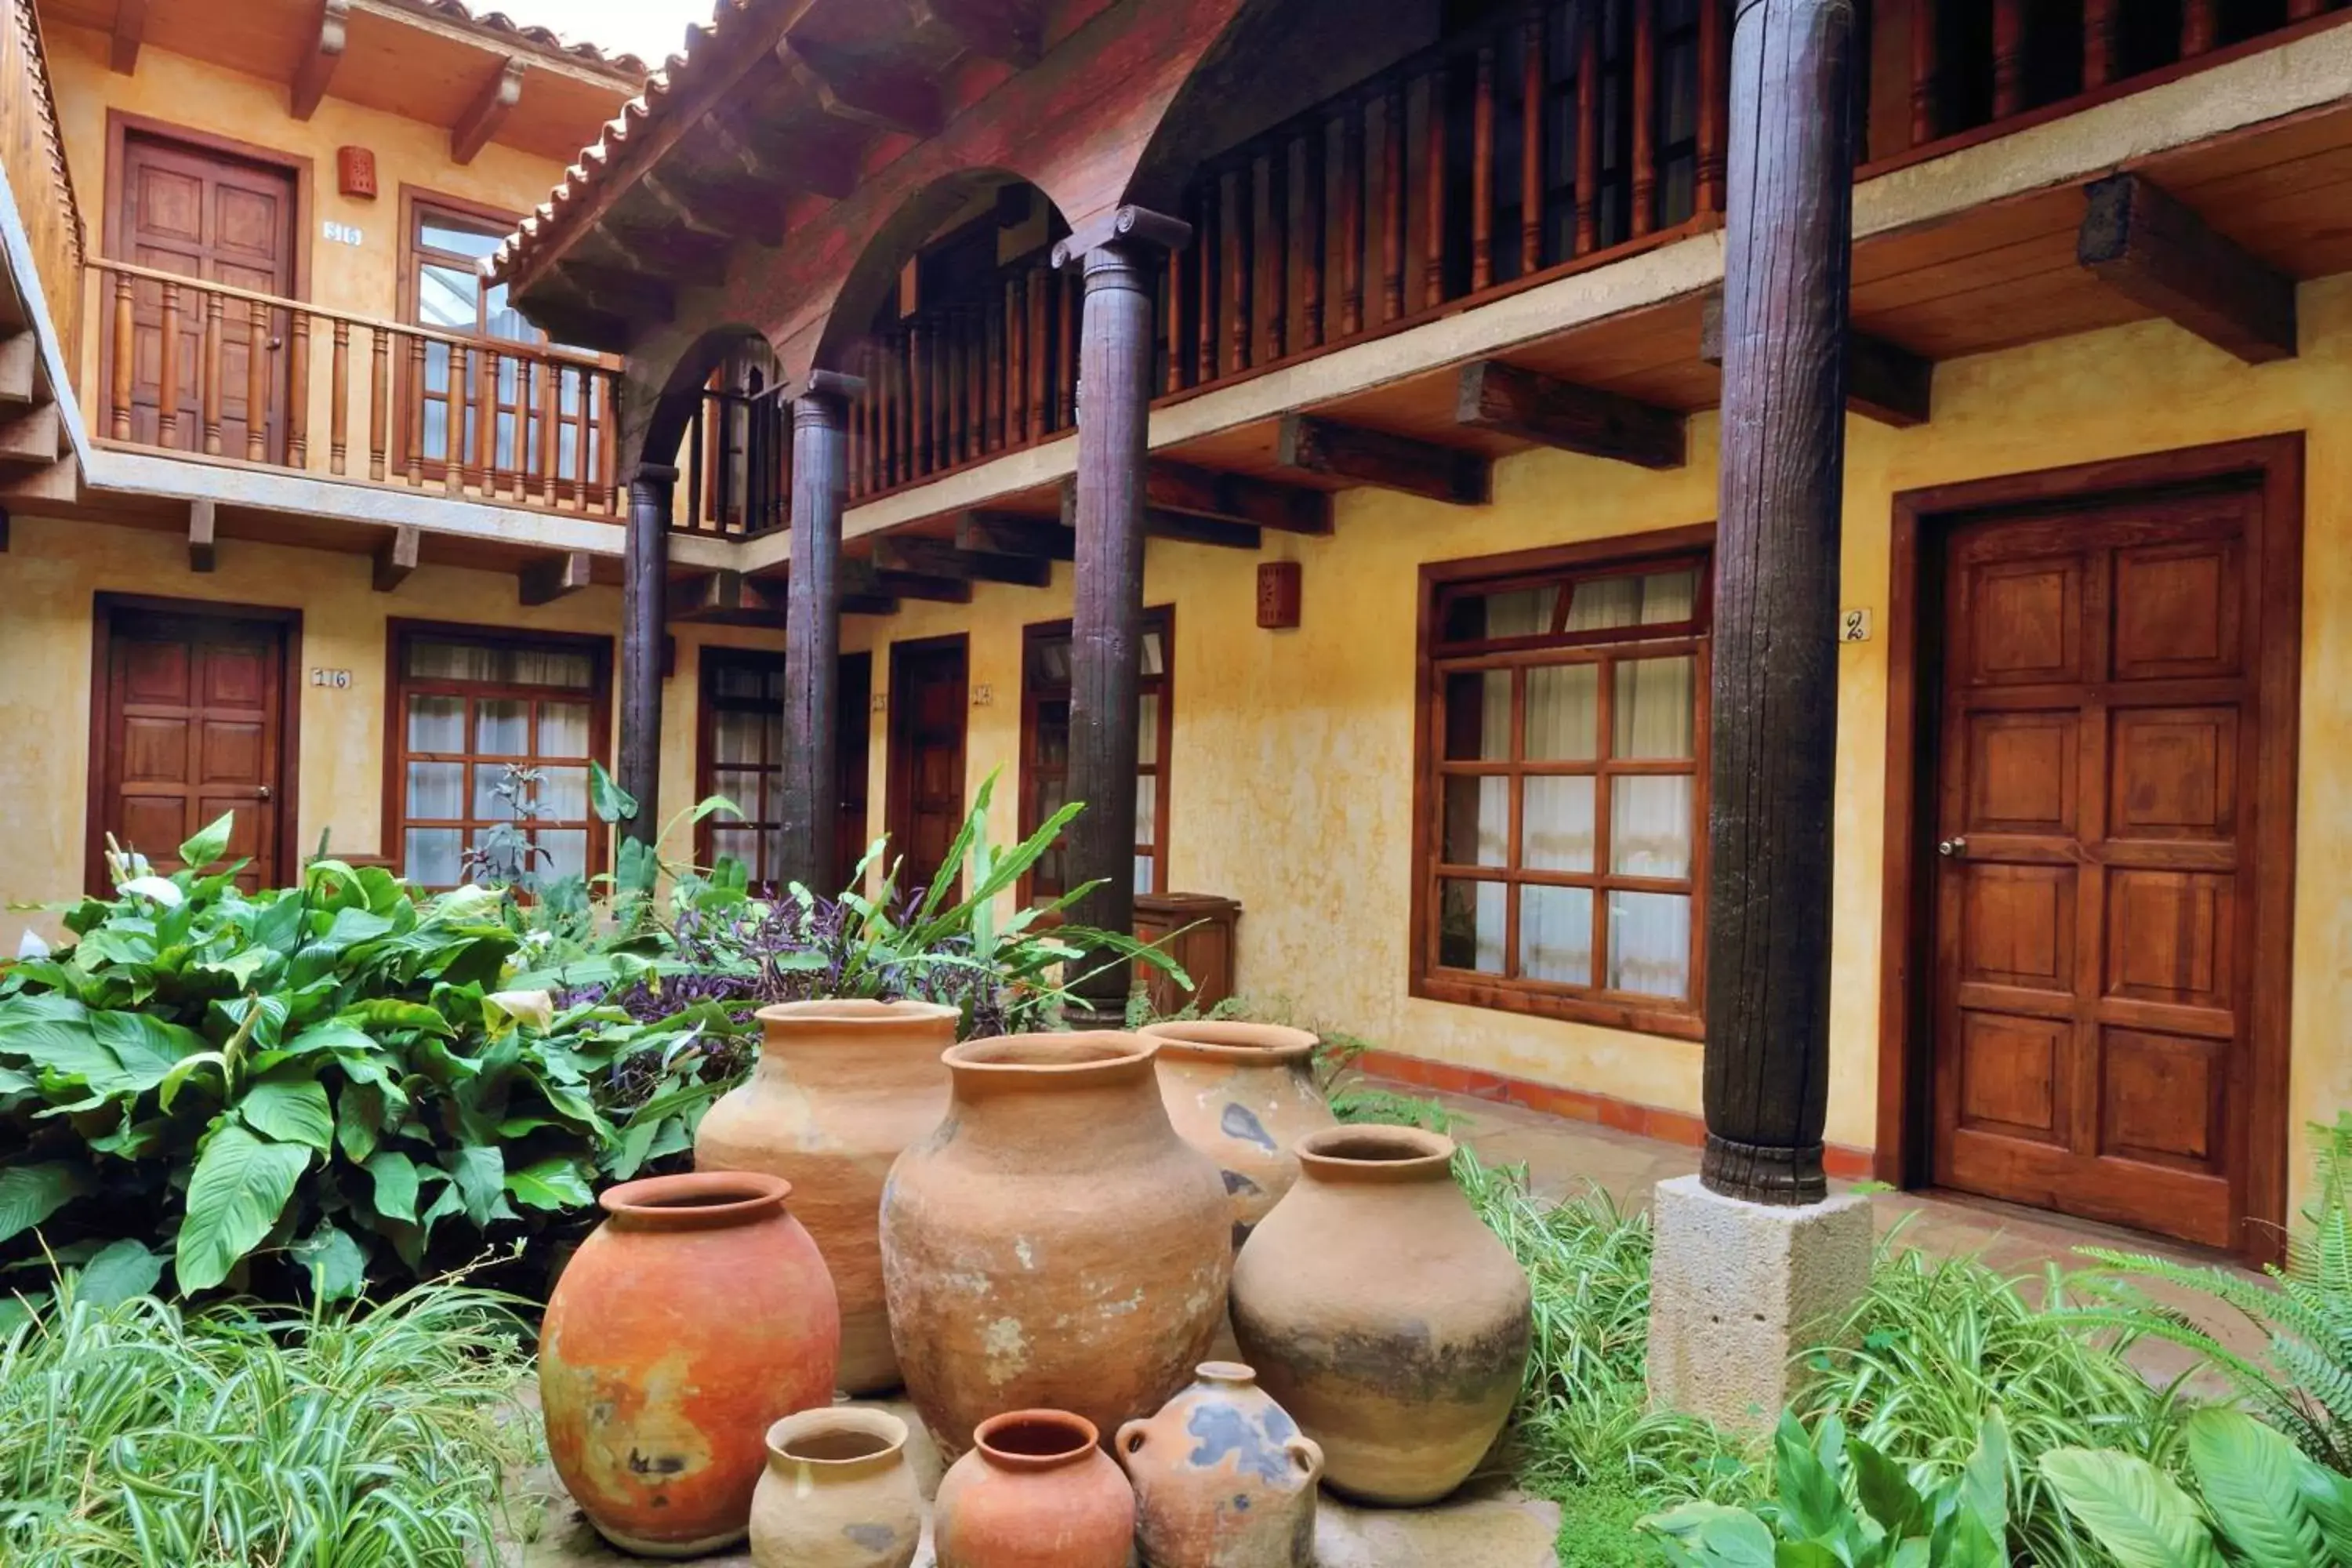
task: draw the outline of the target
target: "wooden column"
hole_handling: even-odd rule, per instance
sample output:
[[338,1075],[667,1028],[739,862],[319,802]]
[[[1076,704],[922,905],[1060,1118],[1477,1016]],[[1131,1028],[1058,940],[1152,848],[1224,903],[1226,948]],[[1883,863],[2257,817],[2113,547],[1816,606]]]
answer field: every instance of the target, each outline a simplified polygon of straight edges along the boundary
[[1705,995],[1705,1184],[1725,1195],[1779,1205],[1818,1202],[1826,1195],[1822,1148],[1827,1100],[1832,797],[1838,694],[1836,645],[1851,221],[1853,12],[1852,0],[1738,0],[1732,56],[1719,513],[1716,566]]
[[[624,836],[653,848],[660,833],[658,793],[663,700],[668,540],[677,468],[663,464],[639,463],[631,479],[623,586],[620,728],[617,784],[638,803],[635,816],[623,826]],[[451,468],[457,466],[453,444]]]
[[[1079,340],[1081,387],[1075,490],[1076,553],[1067,798],[1086,804],[1069,833],[1068,876],[1072,885],[1100,879],[1101,886],[1073,910],[1076,922],[1120,932],[1133,930],[1138,702],[1142,629],[1147,426],[1152,362],[1153,277],[1161,251],[1181,247],[1191,237],[1188,224],[1145,209],[1127,206],[1056,244],[1057,266],[1083,265],[1085,289]],[[1110,965],[1084,984],[1088,1010],[1113,1019],[1122,1016],[1129,982],[1126,963]]]
[[865,393],[864,384],[853,376],[817,370],[793,405],[790,568],[786,613],[786,661],[782,743],[780,877],[829,896],[839,808],[835,773],[839,588],[847,405]]

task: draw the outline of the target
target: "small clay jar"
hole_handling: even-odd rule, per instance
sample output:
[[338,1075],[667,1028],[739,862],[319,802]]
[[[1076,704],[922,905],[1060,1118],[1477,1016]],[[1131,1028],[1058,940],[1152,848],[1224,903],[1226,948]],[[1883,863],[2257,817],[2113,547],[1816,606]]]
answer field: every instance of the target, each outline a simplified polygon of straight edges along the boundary
[[612,1543],[637,1555],[679,1557],[711,1552],[743,1538],[767,1456],[763,1435],[779,1417],[831,1403],[839,1352],[839,1317],[833,1287],[814,1242],[785,1209],[789,1183],[755,1172],[661,1176],[619,1184],[598,1197],[608,1219],[582,1243],[550,1297],[541,1330],[539,1377],[549,1452],[559,1477],[593,1525]]
[[1236,1263],[1232,1294],[1234,1324],[1244,1361],[1256,1368],[1262,1385],[1326,1452],[1326,1486],[1365,1502],[1409,1506],[1435,1501],[1466,1479],[1503,1428],[1522,1383],[1531,1336],[1531,1289],[1516,1258],[1478,1216],[1451,1176],[1454,1142],[1437,1133],[1401,1126],[1351,1125],[1308,1136],[1297,1145],[1302,1179],[1252,1235]]
[[1196,1381],[1150,1418],[1125,1424],[1112,1447],[1135,1489],[1142,1559],[1149,1568],[1312,1568],[1318,1482],[1325,1467],[1322,1450],[1256,1383],[1254,1370],[1239,1363],[1210,1362],[1197,1368]]
[[1226,1021],[1176,1021],[1149,1026],[1139,1032],[1160,1042],[1157,1058],[1161,1095],[1179,1134],[1217,1162],[1228,1191],[1235,1249],[1297,1180],[1298,1163],[1292,1147],[1300,1137],[1338,1125],[1324,1096],[1315,1082],[1312,1059],[1318,1039],[1307,1031],[1278,1026]]
[[940,1054],[955,1041],[959,1010],[929,1003],[841,999],[773,1005],[758,1011],[763,1043],[753,1076],[709,1107],[697,1131],[695,1156],[698,1170],[751,1170],[783,1177],[793,1184],[793,1211],[818,1245],[835,1280],[844,1322],[840,1387],[854,1394],[882,1393],[899,1384],[882,1282],[877,1216],[883,1184],[899,1152],[937,1128],[949,1102],[949,1076]]
[[922,1499],[905,1451],[909,1433],[904,1422],[882,1410],[840,1406],[790,1415],[769,1428],[767,1467],[754,1492],[749,1542],[756,1568],[908,1568],[917,1554],[921,1535]]
[[1136,1501],[1128,1481],[1098,1446],[1099,1431],[1083,1416],[1055,1410],[1023,1410],[992,1416],[974,1429],[972,1447],[947,1471],[934,1502],[933,1523],[938,1568],[1126,1568],[1136,1531]]

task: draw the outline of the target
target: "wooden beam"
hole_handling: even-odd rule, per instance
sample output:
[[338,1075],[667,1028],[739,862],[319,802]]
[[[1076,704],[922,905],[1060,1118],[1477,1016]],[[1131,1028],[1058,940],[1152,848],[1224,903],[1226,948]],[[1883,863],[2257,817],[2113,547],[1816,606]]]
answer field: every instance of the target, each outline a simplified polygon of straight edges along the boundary
[[135,71],[151,6],[151,0],[118,0],[111,37],[110,61],[111,69],[117,74],[132,75]]
[[63,448],[64,436],[60,415],[55,403],[19,407],[15,413],[0,414],[0,463],[46,467],[58,460]]
[[388,594],[397,591],[417,567],[420,555],[421,530],[412,525],[400,525],[383,540],[375,552],[372,584],[374,592]]
[[38,341],[35,333],[25,330],[0,339],[0,405],[28,405],[34,401],[40,382]]
[[326,93],[344,54],[350,0],[321,0],[320,14],[312,43],[299,63],[291,84],[289,109],[292,119],[301,122],[310,120]]
[[1293,486],[1248,475],[1223,473],[1173,461],[1151,460],[1146,468],[1146,499],[1148,505],[1212,519],[1304,534],[1328,534],[1333,530],[1331,492],[1303,486]]
[[558,268],[569,286],[595,313],[612,316],[626,323],[650,321],[667,324],[676,319],[676,293],[667,282],[633,271],[566,258]]
[[198,500],[190,502],[187,535],[187,544],[190,570],[194,573],[208,574],[215,572],[217,564],[216,540],[217,505],[213,500]]
[[911,0],[912,24],[909,31],[918,40],[929,37],[945,39],[954,47],[1022,69],[1036,65],[1042,55],[1040,22],[1034,6],[1022,0]]
[[1358,484],[1378,486],[1454,504],[1482,505],[1491,494],[1491,463],[1482,454],[1307,415],[1285,415],[1277,439],[1276,460],[1283,467]]
[[450,159],[457,165],[469,164],[496,134],[520,97],[529,62],[520,57],[505,57],[495,75],[486,82],[451,131]]
[[837,201],[845,199],[857,187],[856,150],[809,139],[789,149],[775,147],[759,133],[716,111],[705,115],[699,125],[718,160],[756,187],[803,191]]
[[710,211],[707,204],[691,194],[679,191],[667,176],[649,171],[635,183],[632,192],[652,209],[655,220],[664,227],[724,247],[737,237],[732,231],[716,220],[718,216]]
[[[603,353],[625,353],[633,344],[633,333],[626,319],[574,300],[551,298],[543,279],[540,289],[517,299],[517,304],[529,320],[554,340],[571,347]],[[561,270],[548,274],[548,279],[561,279]]]
[[882,569],[872,560],[845,555],[840,562],[841,595],[963,604],[971,602],[972,593],[971,581],[938,577],[908,571]]
[[[1141,529],[1145,538],[1255,552],[1262,546],[1261,530],[1255,525],[1220,520],[1146,503],[1140,507]],[[1074,481],[1065,480],[1060,490],[1064,531],[1075,539],[1076,524],[1076,488]]]
[[[740,572],[724,569],[697,574],[683,579],[672,579],[667,585],[666,613],[667,620],[722,622],[746,610],[745,579]],[[749,606],[756,611],[764,608],[755,597]]]
[[2088,208],[2078,234],[2077,261],[2109,287],[2249,363],[2267,363],[2295,356],[2299,343],[2294,280],[2210,227],[2197,211],[2139,174],[2122,172],[2087,185]]
[[[1849,329],[1846,334],[1846,405],[1849,412],[1896,428],[1910,427],[1929,422],[1932,405],[1933,362],[1867,333]],[[1700,353],[1701,361],[1719,367],[1723,363],[1723,297],[1720,289],[1710,290],[1703,300]]]
[[0,476],[0,503],[17,506],[24,510],[79,504],[81,500],[81,475],[78,460],[68,455],[42,468]]
[[729,242],[671,227],[648,227],[625,223],[615,208],[588,226],[574,247],[572,265],[604,266],[616,272],[699,287],[715,287],[726,281]]
[[845,593],[838,601],[841,615],[883,617],[894,616],[899,612],[900,605],[897,599],[878,595]]
[[1615,394],[1590,388],[1496,360],[1465,365],[1460,373],[1455,417],[1461,426],[1498,433],[1563,450],[1655,469],[1680,468],[1686,459],[1684,419],[1678,413]]
[[1071,561],[1075,559],[1075,536],[1071,529],[1061,523],[999,512],[971,511],[958,517],[955,527],[955,547],[965,552],[1007,557],[1032,557],[1048,561]]
[[918,537],[884,537],[875,541],[874,558],[877,566],[889,571],[912,573],[939,578],[990,582],[1032,587],[1047,587],[1051,579],[1051,561],[1030,556],[970,552],[940,540]]
[[520,603],[525,606],[539,606],[555,602],[587,586],[591,580],[591,558],[586,552],[569,551],[532,562],[520,569],[518,575]]
[[923,142],[938,135],[944,122],[937,86],[920,75],[877,68],[825,47],[803,43],[788,37],[778,44],[776,53],[791,79],[813,95],[820,110],[832,118]]

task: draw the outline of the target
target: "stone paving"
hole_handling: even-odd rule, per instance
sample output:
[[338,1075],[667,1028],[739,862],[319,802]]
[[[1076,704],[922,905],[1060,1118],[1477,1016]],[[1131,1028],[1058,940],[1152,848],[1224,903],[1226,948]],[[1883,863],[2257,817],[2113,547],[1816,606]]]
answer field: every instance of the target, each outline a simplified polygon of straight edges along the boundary
[[[1318,1512],[1318,1568],[1549,1568],[1559,1521],[1557,1506],[1497,1487],[1482,1490],[1475,1485],[1442,1505],[1415,1510],[1357,1509],[1325,1495]],[[1454,1133],[1492,1164],[1525,1165],[1537,1190],[1558,1197],[1598,1184],[1629,1206],[1646,1205],[1655,1183],[1696,1172],[1698,1152],[1589,1124],[1570,1122],[1507,1105],[1440,1097],[1462,1119]],[[1906,1243],[1941,1255],[1976,1255],[2008,1273],[2033,1273],[2047,1262],[2074,1263],[2073,1249],[2087,1244],[2165,1252],[2144,1237],[2002,1205],[1914,1194],[1877,1194],[1873,1202],[1882,1236],[1899,1224]],[[524,1479],[517,1512],[526,1542],[505,1549],[505,1568],[585,1568],[635,1562],[604,1545],[565,1497],[545,1467]],[[910,1405],[883,1401],[915,1434],[910,1451],[927,1498],[938,1482],[939,1458]],[[2152,1348],[2143,1365],[2151,1377],[2168,1378],[2181,1364],[2170,1346]],[[751,1568],[748,1552],[702,1558],[712,1568]],[[934,1565],[927,1531],[916,1568]]]

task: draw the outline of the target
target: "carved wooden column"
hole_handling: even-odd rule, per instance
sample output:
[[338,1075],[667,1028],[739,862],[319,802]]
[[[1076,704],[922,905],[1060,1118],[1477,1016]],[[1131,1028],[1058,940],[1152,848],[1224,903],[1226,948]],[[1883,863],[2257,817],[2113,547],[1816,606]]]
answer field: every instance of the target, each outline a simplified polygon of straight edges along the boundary
[[[1162,251],[1180,247],[1191,238],[1188,224],[1128,205],[1057,243],[1054,258],[1059,268],[1083,264],[1085,290],[1079,335],[1078,443],[1075,488],[1076,550],[1068,793],[1086,806],[1072,826],[1066,864],[1072,885],[1099,879],[1102,885],[1072,911],[1076,922],[1118,932],[1132,931],[1138,745],[1137,731],[1144,556],[1144,481],[1152,360],[1155,272]],[[1089,1010],[1114,1018],[1123,1014],[1129,967],[1120,963],[1086,982]]]
[[1732,65],[1715,640],[1713,654],[1703,1181],[1714,1193],[1770,1205],[1812,1204],[1825,1196],[1822,1142],[1827,1097],[1832,798],[1838,688],[1835,647],[1851,225],[1853,0],[1738,0]]
[[831,886],[839,805],[835,763],[839,567],[846,479],[846,417],[849,404],[865,393],[862,380],[831,371],[815,371],[793,407],[790,570],[786,618],[786,665],[782,757],[779,877],[825,896],[841,890]]
[[632,476],[623,587],[622,692],[617,783],[638,803],[635,814],[623,827],[623,834],[652,848],[659,835],[658,793],[663,700],[668,552],[674,489],[679,471],[672,466],[640,462]]

